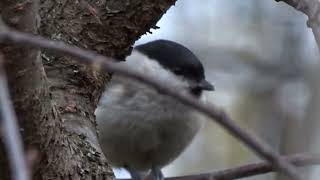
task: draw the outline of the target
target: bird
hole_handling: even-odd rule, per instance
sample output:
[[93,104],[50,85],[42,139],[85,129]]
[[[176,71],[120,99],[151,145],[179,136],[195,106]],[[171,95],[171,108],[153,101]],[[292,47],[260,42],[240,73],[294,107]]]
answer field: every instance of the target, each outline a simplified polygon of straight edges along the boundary
[[[156,90],[149,86],[137,81],[115,74],[105,88],[95,113],[99,132],[99,141],[102,150],[108,160],[112,166],[125,168],[130,174],[133,180],[141,180],[143,172],[150,172],[151,176],[155,180],[163,180],[164,178],[161,168],[175,160],[186,148],[191,142],[202,126],[205,120],[202,114],[183,104],[177,101],[173,98]],[[159,39],[134,47],[131,53],[124,62],[119,62],[131,68],[174,88],[181,93],[188,93],[201,101],[206,101],[203,91],[210,91],[214,90],[214,86],[205,79],[204,66],[193,52],[181,44],[168,40]]]

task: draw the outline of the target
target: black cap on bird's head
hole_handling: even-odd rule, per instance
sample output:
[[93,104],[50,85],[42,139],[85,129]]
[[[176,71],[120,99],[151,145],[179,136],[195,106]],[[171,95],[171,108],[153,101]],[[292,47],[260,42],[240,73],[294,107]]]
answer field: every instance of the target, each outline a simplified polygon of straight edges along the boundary
[[194,83],[191,88],[191,92],[194,94],[201,94],[202,90],[214,90],[214,86],[205,79],[204,69],[201,62],[199,60],[189,49],[178,43],[167,40],[156,40],[148,43],[136,46],[135,49],[152,59],[156,60],[160,64],[165,68],[169,70],[175,74],[189,80]]

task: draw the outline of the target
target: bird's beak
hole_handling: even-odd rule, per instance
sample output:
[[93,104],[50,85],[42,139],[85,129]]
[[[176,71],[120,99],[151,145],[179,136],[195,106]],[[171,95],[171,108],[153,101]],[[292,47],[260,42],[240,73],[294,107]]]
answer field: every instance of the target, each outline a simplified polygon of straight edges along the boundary
[[214,87],[211,83],[204,79],[202,81],[197,84],[197,87],[200,89],[210,91],[214,91],[215,88]]

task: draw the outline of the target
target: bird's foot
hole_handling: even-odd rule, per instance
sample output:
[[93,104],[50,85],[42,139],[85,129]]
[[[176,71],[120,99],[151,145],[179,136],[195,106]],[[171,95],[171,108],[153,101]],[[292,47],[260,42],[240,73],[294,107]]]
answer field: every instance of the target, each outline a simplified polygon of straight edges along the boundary
[[143,180],[141,174],[135,170],[130,168],[126,167],[126,170],[130,173],[131,177],[132,180]]
[[154,180],[164,180],[165,179],[163,174],[160,168],[158,167],[153,167],[151,171],[151,175],[153,179]]

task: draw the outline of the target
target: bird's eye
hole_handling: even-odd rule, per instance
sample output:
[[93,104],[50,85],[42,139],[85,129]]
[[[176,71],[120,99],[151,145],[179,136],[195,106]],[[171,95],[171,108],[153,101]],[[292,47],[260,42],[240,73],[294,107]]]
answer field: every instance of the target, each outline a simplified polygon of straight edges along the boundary
[[190,92],[191,92],[192,95],[199,97],[202,93],[202,89],[200,88],[192,88]]
[[179,75],[183,74],[183,70],[180,68],[177,68],[173,69],[173,72],[178,75]]

